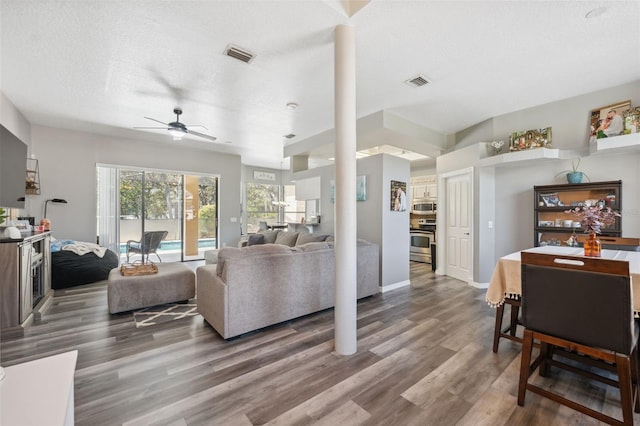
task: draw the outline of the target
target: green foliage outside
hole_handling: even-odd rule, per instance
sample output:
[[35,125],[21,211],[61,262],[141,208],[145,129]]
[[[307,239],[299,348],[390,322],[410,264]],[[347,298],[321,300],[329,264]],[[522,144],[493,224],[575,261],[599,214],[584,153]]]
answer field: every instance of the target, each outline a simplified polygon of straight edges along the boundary
[[214,237],[216,236],[217,226],[217,212],[216,205],[204,205],[200,210],[198,216],[199,220],[199,224],[200,234],[201,238]]
[[[182,209],[181,204],[182,194],[183,176],[179,174],[158,173],[137,171],[130,171],[122,170],[120,174],[120,217],[141,218],[142,214],[142,182],[144,173],[144,197],[145,219],[180,219]],[[215,205],[217,201],[217,178],[201,177],[199,181],[199,207],[206,205]]]

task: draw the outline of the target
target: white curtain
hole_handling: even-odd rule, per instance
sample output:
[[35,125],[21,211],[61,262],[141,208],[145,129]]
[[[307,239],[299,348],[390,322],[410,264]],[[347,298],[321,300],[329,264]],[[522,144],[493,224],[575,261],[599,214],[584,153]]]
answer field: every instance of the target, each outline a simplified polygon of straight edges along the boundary
[[98,222],[98,235],[100,245],[111,250],[120,256],[119,241],[119,217],[118,213],[119,209],[119,197],[118,172],[116,168],[104,166],[97,166],[98,198],[98,214],[97,218]]

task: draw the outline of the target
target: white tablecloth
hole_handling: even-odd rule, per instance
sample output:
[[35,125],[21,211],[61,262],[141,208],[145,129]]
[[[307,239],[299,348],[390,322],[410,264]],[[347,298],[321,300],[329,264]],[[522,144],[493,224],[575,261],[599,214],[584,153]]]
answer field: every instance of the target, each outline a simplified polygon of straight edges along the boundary
[[[490,306],[495,307],[502,305],[506,297],[515,297],[521,295],[521,262],[520,251],[505,256],[499,259],[494,269],[486,296],[486,300]],[[634,312],[636,317],[640,317],[640,252],[609,250],[602,250],[601,258],[628,261],[631,278],[634,306]],[[583,248],[566,247],[558,246],[544,246],[523,250],[529,252],[576,256],[582,256],[584,252]]]

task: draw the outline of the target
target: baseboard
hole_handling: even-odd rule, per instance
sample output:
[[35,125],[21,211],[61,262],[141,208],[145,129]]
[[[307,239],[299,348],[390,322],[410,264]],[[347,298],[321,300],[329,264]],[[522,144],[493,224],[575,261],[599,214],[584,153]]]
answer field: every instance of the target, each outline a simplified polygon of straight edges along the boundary
[[407,280],[399,282],[393,284],[380,287],[380,292],[383,293],[403,287],[411,285],[410,284],[410,280]]
[[489,283],[479,283],[474,281],[470,281],[467,283],[473,287],[480,289],[488,289]]

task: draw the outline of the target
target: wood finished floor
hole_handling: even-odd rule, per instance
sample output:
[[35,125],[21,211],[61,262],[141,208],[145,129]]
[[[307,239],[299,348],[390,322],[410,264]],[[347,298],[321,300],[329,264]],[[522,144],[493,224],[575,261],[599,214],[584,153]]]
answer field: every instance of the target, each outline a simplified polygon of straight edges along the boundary
[[[484,301],[485,290],[474,289],[454,279],[434,275],[428,265],[411,262],[411,286],[369,298],[358,303],[358,352],[352,356],[340,356],[333,352],[333,309],[225,341],[199,316],[136,330],[131,313],[109,315],[107,307],[105,282],[58,291],[47,312],[20,338],[2,342],[0,356],[4,366],[76,349],[79,353],[75,381],[75,416],[77,425],[332,425],[594,425],[600,422],[528,392],[524,408],[515,403],[521,347],[515,343],[502,340],[498,355],[491,351],[494,312]],[[542,382],[589,406],[620,416],[618,390],[554,369],[551,377]]]

